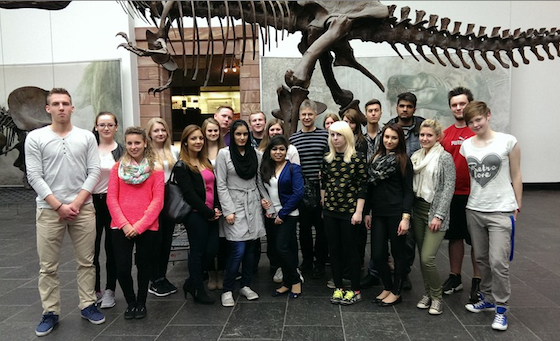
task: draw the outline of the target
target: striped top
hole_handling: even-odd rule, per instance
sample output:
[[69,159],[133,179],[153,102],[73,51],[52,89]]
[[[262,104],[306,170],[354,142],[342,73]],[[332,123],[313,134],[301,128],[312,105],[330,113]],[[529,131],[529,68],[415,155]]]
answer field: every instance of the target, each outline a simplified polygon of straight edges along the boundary
[[290,138],[290,143],[296,147],[298,151],[303,174],[307,180],[318,181],[324,155],[328,150],[328,131],[317,128],[311,132],[302,132],[301,130],[293,134]]

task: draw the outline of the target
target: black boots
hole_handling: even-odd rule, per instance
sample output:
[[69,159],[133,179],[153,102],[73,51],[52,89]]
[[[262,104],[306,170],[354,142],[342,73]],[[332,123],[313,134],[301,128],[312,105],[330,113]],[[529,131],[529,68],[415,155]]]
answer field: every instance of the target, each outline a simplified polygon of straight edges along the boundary
[[196,303],[207,304],[214,304],[215,300],[209,296],[206,292],[203,287],[197,288],[195,288],[189,285],[187,281],[183,286],[184,293],[185,295],[185,299],[187,299],[187,293],[190,293]]

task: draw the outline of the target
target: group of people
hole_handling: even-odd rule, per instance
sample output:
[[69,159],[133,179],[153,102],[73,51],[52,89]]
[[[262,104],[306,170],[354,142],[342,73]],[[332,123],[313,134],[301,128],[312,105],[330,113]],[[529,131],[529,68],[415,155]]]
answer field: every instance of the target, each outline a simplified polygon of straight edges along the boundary
[[[287,138],[281,120],[273,119],[267,123],[264,112],[252,113],[248,122],[233,119],[232,107],[222,106],[200,126],[188,125],[182,132],[179,150],[173,146],[167,122],[155,117],[144,127],[128,127],[124,132],[124,146],[115,141],[118,124],[116,116],[106,111],[97,115],[93,133],[73,126],[70,119],[74,109],[69,92],[58,87],[48,93],[46,110],[52,117],[52,125],[32,131],[25,141],[28,180],[37,193],[37,243],[40,262],[39,288],[44,312],[35,334],[48,335],[57,324],[60,313],[60,283],[57,275],[61,245],[66,229],[73,241],[76,259],[81,316],[96,325],[106,321],[100,310],[114,307],[117,280],[127,302],[124,319],[141,319],[147,315],[146,304],[148,293],[162,297],[178,291],[166,276],[175,223],[162,215],[165,182],[176,181],[192,210],[184,220],[190,247],[188,262],[189,276],[183,284],[185,299],[189,293],[197,303],[214,304],[206,290],[221,290],[221,304],[226,307],[235,306],[234,293],[237,279],[240,284],[239,294],[252,301],[260,297],[250,286],[261,255],[261,238],[267,236],[267,253],[274,282],[281,284],[271,295],[298,299],[303,293],[304,275],[316,279],[324,277],[326,264],[330,264],[332,277],[326,285],[334,289],[330,302],[347,306],[362,301],[362,289],[381,282],[383,288],[373,301],[383,308],[402,302],[402,290],[412,287],[408,278],[417,247],[425,292],[416,306],[434,315],[443,314],[443,295],[462,290],[461,269],[465,241],[472,246],[473,274],[470,303],[465,306],[470,312],[495,311],[493,329],[507,330],[507,312],[510,293],[509,266],[514,222],[521,206],[522,189],[519,146],[513,136],[493,131],[490,126],[491,111],[484,102],[475,102],[469,89],[458,87],[448,92],[449,104],[456,122],[444,131],[438,121],[415,116],[416,96],[409,92],[397,96],[397,117],[381,126],[381,101],[373,99],[365,103],[365,115],[354,109],[347,109],[341,116],[326,115],[323,130],[315,125],[318,114],[316,102],[304,100],[300,107],[301,129]],[[435,257],[444,238],[449,240],[450,276],[443,284],[439,278]],[[100,254],[103,231],[106,257],[106,287],[102,292]],[[371,256],[362,275],[368,231],[371,236]],[[137,292],[131,275],[133,263],[137,268]]]

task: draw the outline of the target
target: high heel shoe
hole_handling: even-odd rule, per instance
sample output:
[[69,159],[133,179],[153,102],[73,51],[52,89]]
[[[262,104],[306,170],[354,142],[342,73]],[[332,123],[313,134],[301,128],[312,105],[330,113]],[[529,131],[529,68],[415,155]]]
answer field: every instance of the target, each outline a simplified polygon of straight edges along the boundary
[[384,307],[388,307],[393,306],[402,302],[402,296],[399,296],[395,301],[388,303],[381,300],[379,302],[379,306]]

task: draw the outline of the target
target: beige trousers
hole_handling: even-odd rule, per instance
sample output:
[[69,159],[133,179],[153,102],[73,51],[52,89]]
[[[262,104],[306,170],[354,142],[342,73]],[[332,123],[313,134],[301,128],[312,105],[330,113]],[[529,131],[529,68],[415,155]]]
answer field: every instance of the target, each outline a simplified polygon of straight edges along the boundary
[[42,301],[43,313],[53,312],[60,315],[60,281],[58,275],[59,260],[64,237],[67,229],[73,244],[77,267],[77,284],[80,301],[79,308],[83,309],[95,303],[96,297],[94,288],[95,282],[95,268],[93,264],[95,240],[96,236],[95,215],[93,203],[83,205],[77,217],[71,221],[59,221],[58,213],[51,209],[37,209],[36,214],[37,240],[37,247],[40,265],[40,272],[38,282],[38,287]]

